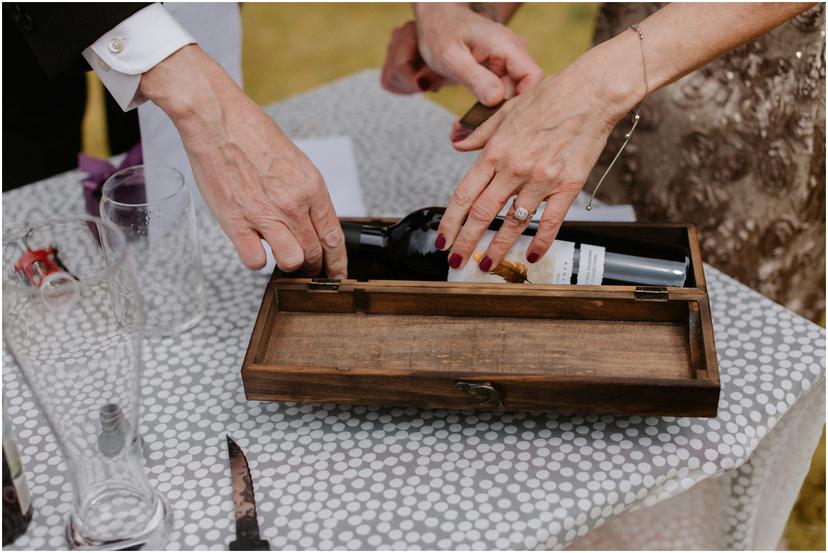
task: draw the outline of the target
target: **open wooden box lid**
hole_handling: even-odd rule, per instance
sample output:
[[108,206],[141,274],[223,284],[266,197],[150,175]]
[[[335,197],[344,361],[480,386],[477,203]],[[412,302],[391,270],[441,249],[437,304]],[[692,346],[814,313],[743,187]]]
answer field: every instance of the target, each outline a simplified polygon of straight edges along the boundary
[[275,274],[267,286],[242,370],[247,399],[464,409],[559,411],[598,414],[716,416],[719,392],[719,378],[710,311],[695,227],[679,225],[601,224],[566,223],[632,236],[684,244],[691,252],[692,272],[685,287],[581,286],[403,281],[371,281],[283,278]]

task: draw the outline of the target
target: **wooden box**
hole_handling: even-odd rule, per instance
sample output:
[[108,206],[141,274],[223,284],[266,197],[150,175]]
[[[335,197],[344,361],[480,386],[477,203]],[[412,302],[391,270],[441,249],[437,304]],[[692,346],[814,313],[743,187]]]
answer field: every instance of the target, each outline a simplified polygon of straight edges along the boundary
[[682,245],[691,252],[691,271],[685,287],[579,286],[374,280],[362,281],[272,277],[265,292],[241,372],[247,399],[440,408],[715,417],[720,388],[711,317],[696,228],[671,224],[565,223],[565,228],[596,230],[626,237]]

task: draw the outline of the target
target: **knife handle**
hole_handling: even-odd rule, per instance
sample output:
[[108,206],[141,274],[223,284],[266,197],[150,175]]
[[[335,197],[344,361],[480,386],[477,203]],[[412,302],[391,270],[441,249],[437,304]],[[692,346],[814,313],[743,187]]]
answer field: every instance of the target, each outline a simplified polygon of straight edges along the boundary
[[229,543],[229,550],[234,551],[270,551],[270,546],[269,541],[263,539],[261,540],[248,540],[244,541],[240,540],[235,540]]
[[473,105],[471,109],[462,116],[459,121],[460,125],[466,131],[471,132],[481,125],[502,107],[505,102],[505,100],[495,106],[490,107],[478,102]]

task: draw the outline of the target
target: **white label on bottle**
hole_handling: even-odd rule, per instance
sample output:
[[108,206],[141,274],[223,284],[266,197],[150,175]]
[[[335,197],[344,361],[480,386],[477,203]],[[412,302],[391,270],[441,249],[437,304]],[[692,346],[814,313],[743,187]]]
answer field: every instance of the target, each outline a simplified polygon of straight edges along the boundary
[[495,234],[495,231],[486,231],[471,257],[461,269],[449,269],[448,282],[489,282],[502,283],[506,281],[501,274],[523,275],[527,283],[538,284],[570,284],[574,266],[574,243],[557,239],[544,257],[533,264],[527,261],[526,253],[533,238],[532,236],[520,236],[511,249],[504,257],[498,267],[494,267],[488,272],[481,271],[478,266]]
[[577,285],[600,285],[603,279],[605,259],[605,247],[597,246],[581,243],[577,279]]
[[556,240],[549,249],[544,258],[537,263],[543,265],[545,261],[549,265],[545,267],[545,271],[549,276],[542,281],[543,283],[562,284],[571,284],[571,280],[574,267],[574,256],[575,244],[571,242],[560,240]]

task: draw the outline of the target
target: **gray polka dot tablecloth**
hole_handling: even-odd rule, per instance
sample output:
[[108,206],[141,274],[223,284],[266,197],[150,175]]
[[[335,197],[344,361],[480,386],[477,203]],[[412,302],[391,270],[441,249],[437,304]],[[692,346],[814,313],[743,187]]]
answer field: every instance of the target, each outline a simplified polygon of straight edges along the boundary
[[[224,434],[230,434],[246,452],[254,478],[261,530],[274,549],[510,549],[646,547],[775,548],[824,423],[824,330],[707,266],[723,393],[716,419],[591,416],[572,414],[492,413],[246,401],[239,371],[268,276],[244,271],[230,244],[207,212],[198,215],[206,275],[207,315],[196,328],[176,338],[150,339],[145,352],[142,425],[147,470],[155,487],[169,499],[174,511],[174,528],[168,549],[225,549],[235,532]],[[266,108],[291,137],[349,134],[353,139],[366,203],[371,215],[399,214],[428,204],[445,204],[452,188],[475,157],[453,153],[448,142],[451,115],[424,98],[398,98],[380,91],[378,73],[370,70]],[[71,487],[57,444],[13,361],[5,354],[3,368],[4,395],[34,501],[34,523],[14,547],[28,549],[64,548],[63,520],[70,508]],[[83,213],[81,174],[75,170],[3,195],[4,221]]]

